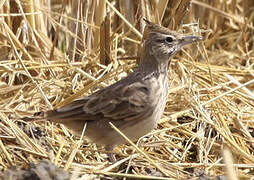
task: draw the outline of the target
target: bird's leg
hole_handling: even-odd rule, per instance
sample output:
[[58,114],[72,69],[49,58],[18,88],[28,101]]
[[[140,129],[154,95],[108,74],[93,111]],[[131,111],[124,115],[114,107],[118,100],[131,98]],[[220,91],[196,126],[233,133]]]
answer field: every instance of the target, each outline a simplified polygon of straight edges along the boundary
[[114,148],[114,146],[110,145],[108,146],[107,147],[106,145],[105,150],[111,152],[106,154],[108,154],[108,159],[109,157],[110,162],[115,163],[116,161],[115,153],[112,152]]

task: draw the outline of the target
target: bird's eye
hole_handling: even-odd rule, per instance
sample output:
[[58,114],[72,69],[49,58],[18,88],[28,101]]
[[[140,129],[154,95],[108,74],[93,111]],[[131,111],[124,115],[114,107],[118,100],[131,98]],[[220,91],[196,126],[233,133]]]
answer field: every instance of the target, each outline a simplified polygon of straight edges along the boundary
[[173,37],[169,36],[164,40],[168,43],[174,42],[172,41],[174,40]]

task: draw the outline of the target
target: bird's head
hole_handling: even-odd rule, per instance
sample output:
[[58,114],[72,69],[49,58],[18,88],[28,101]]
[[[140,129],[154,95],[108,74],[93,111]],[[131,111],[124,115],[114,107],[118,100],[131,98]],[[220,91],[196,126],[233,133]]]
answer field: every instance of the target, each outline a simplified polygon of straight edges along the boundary
[[204,39],[200,36],[192,35],[187,35],[181,34],[158,25],[145,20],[146,22],[146,26],[143,39],[144,39],[144,53],[154,57],[159,61],[168,62],[169,59],[177,52],[183,47],[189,44],[203,40]]

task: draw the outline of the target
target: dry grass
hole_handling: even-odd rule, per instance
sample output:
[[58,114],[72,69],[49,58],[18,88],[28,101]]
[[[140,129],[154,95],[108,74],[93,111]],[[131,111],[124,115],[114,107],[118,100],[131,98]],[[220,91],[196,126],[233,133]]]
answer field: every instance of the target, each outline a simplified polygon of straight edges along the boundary
[[[225,175],[230,179],[248,179],[253,176],[254,160],[253,150],[254,138],[254,81],[253,77],[254,47],[254,0],[209,1],[205,0],[193,0],[193,5],[189,6],[189,0],[173,1],[141,1],[120,1],[92,1],[52,1],[50,5],[37,0],[25,1],[6,1],[0,2],[1,17],[0,22],[0,150],[0,169],[5,170],[13,166],[25,167],[32,162],[37,162],[42,159],[48,159],[72,173],[82,175],[83,179],[98,178],[103,176],[136,178],[165,179],[181,179]],[[63,126],[46,122],[28,124],[20,120],[21,117],[28,116],[37,111],[46,110],[61,106],[83,95],[87,95],[118,80],[127,75],[136,65],[135,61],[139,55],[138,51],[144,26],[142,16],[176,30],[202,34],[207,38],[204,42],[192,46],[178,54],[172,61],[169,74],[171,90],[166,109],[157,129],[139,140],[137,145],[121,145],[115,151],[119,160],[116,164],[109,163],[104,149],[70,134],[68,130]],[[108,21],[99,29],[107,11]],[[100,42],[99,37],[106,38]]]

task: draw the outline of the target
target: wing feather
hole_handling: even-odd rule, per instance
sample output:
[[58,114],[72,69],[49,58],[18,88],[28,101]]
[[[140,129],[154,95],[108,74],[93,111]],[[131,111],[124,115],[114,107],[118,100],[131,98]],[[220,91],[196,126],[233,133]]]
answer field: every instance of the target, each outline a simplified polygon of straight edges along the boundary
[[105,118],[109,120],[130,120],[134,119],[139,118],[149,110],[150,106],[149,102],[150,92],[148,87],[144,83],[136,82],[125,87],[121,85],[115,87],[109,88],[104,89],[92,95],[85,98],[81,99],[75,101],[70,104],[56,110],[50,111],[47,112],[47,118],[53,121],[58,122],[62,122],[66,121],[70,119],[77,120],[95,120],[101,118]]

